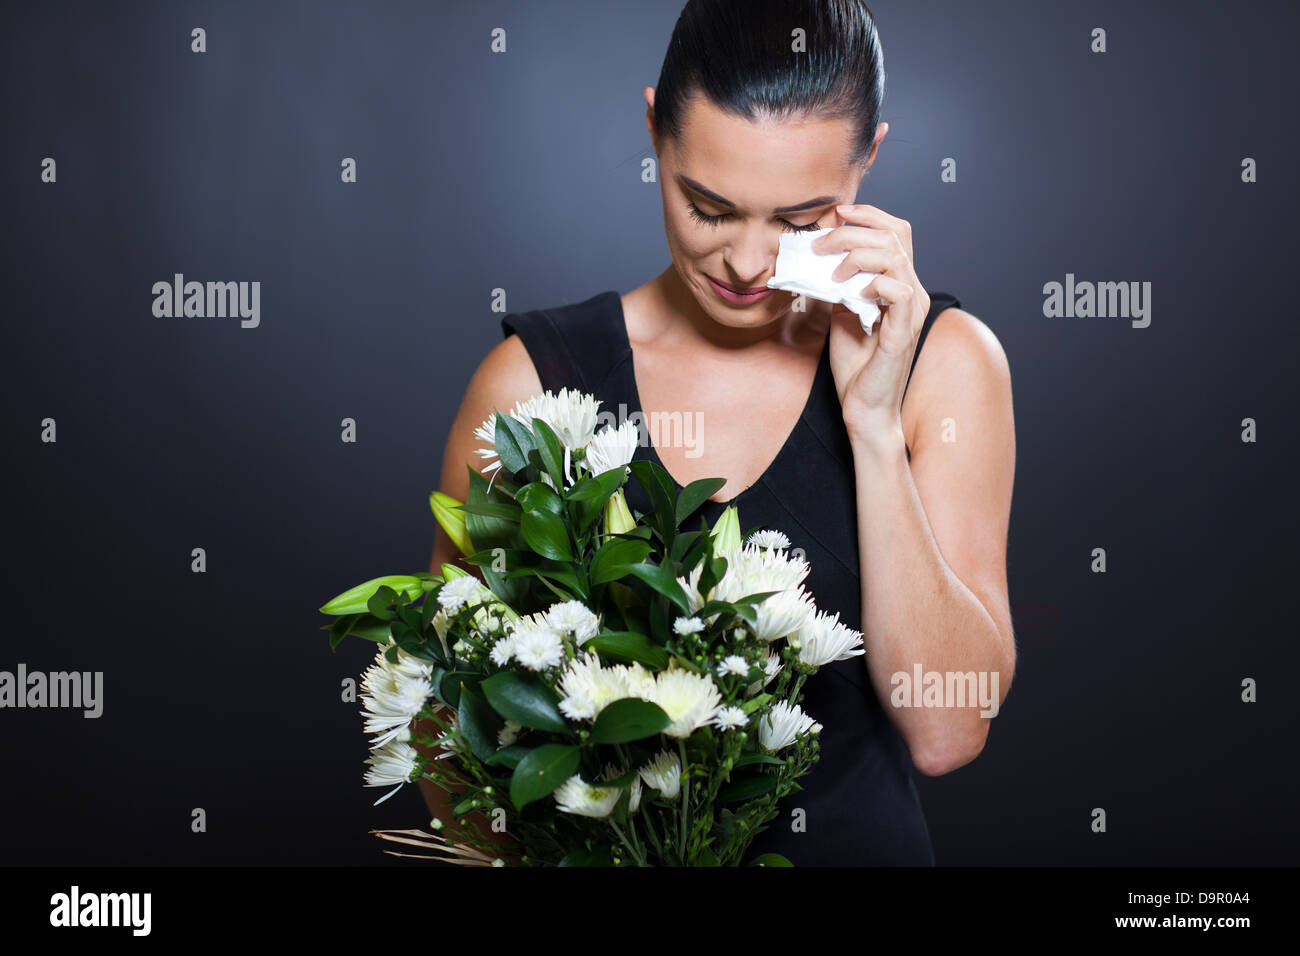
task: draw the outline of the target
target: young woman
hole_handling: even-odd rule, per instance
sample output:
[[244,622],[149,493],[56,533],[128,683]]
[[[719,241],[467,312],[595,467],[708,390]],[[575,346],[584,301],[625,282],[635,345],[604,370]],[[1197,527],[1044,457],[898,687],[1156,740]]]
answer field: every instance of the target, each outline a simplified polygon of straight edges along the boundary
[[[911,773],[946,774],[977,757],[989,729],[976,704],[915,707],[894,688],[919,672],[994,674],[999,706],[1011,682],[1015,656],[1006,584],[1006,545],[1015,456],[1010,375],[995,334],[947,293],[926,291],[914,267],[911,223],[855,198],[889,125],[879,121],[884,88],[883,58],[871,12],[858,0],[689,0],[674,28],[657,87],[645,89],[646,125],[656,153],[670,266],[627,294],[607,290],[574,305],[505,316],[504,337],[473,375],[450,432],[439,488],[463,501],[467,490],[466,463],[478,464],[474,426],[544,388],[575,387],[602,399],[601,409],[622,416],[665,414],[684,427],[670,441],[650,430],[636,457],[658,461],[681,487],[698,478],[720,476],[727,482],[700,512],[711,522],[735,502],[744,530],[761,525],[782,530],[812,565],[805,586],[821,606],[864,634],[865,655],[827,665],[805,684],[803,709],[822,724],[820,759],[750,852],[780,852],[797,865],[932,864],[935,858]],[[883,318],[867,336],[850,310],[768,289],[782,232],[829,228],[817,248],[847,253],[834,278],[877,272],[863,290],[882,303]],[[422,782],[431,813],[446,816],[448,795]],[[458,552],[439,530],[433,556],[433,570]],[[650,508],[638,484],[628,483],[632,508]]]

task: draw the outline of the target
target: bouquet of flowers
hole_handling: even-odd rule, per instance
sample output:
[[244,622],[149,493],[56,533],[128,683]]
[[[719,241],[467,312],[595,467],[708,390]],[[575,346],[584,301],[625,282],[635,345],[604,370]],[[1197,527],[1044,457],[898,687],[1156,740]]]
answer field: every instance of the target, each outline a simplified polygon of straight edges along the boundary
[[[429,500],[437,521],[482,577],[445,563],[440,574],[391,575],[364,582],[325,604],[332,649],[350,634],[380,645],[361,683],[365,731],[373,735],[365,785],[398,787],[423,777],[456,796],[450,820],[432,820],[432,830],[371,831],[386,839],[434,850],[432,857],[472,865],[599,865],[740,866],[749,846],[817,759],[819,724],[798,705],[803,684],[822,664],[863,654],[862,635],[819,609],[802,583],[811,568],[779,530],[756,530],[743,539],[734,505],[713,526],[689,530],[690,517],[726,480],[702,478],[681,490],[657,463],[632,460],[640,435],[635,421],[596,428],[598,399],[566,389],[535,395],[506,415],[498,410],[476,430],[487,467],[469,470],[469,493],[464,504],[435,491]],[[654,508],[632,515],[622,487],[631,475]],[[750,863],[790,865],[770,853]],[[416,721],[439,729],[437,736],[416,733]]]

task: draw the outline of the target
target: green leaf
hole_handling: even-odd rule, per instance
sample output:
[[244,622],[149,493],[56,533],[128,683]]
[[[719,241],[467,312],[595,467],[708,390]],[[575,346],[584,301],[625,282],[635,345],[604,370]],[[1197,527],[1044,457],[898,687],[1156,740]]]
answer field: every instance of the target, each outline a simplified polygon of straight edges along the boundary
[[768,793],[776,788],[780,780],[780,776],[773,774],[751,777],[729,783],[720,789],[716,798],[719,803],[723,803],[744,801]]
[[591,739],[597,743],[614,744],[625,743],[646,738],[662,732],[671,722],[668,716],[656,703],[634,698],[623,698],[612,702],[602,709],[591,730]]
[[607,867],[612,866],[612,856],[610,846],[602,843],[590,851],[585,847],[576,847],[560,860],[557,866],[564,867]]
[[576,746],[556,744],[545,744],[534,749],[519,761],[512,776],[510,784],[510,797],[516,808],[521,810],[525,805],[550,794],[578,771],[580,748]]
[[391,636],[391,626],[389,622],[368,614],[354,614],[340,618],[326,628],[331,632],[330,643],[333,648],[346,636],[354,636],[382,644],[387,644]]
[[533,512],[544,511],[558,516],[563,515],[564,507],[563,499],[549,486],[542,482],[538,481],[526,484],[520,488],[516,494],[516,499],[525,511]]
[[471,684],[466,684],[461,686],[458,713],[458,728],[468,741],[472,752],[479,760],[486,760],[492,756],[497,748],[497,733],[504,724],[483,698],[478,689]]
[[467,532],[475,552],[498,547],[515,547],[519,534],[519,517],[507,518],[476,513],[479,510],[489,510],[490,504],[514,504],[509,499],[498,497],[506,494],[496,484],[489,492],[488,482],[468,463],[469,489],[467,498],[465,517]]
[[694,480],[684,487],[677,500],[675,512],[675,522],[678,527],[708,499],[726,483],[726,479],[718,477]]
[[564,522],[557,516],[546,511],[536,512],[524,512],[521,524],[523,535],[530,548],[537,553],[545,557],[557,560],[572,561],[572,554],[567,529]]
[[503,467],[513,474],[517,474],[527,467],[527,456],[533,445],[532,435],[526,425],[511,416],[504,415],[497,410],[494,431],[495,445]]
[[662,567],[647,563],[639,563],[627,565],[627,571],[649,584],[658,593],[666,597],[684,614],[691,614],[690,605],[683,590],[671,572]]
[[518,764],[533,748],[517,744],[508,746],[499,750],[484,762],[489,765],[498,765],[507,767],[513,770]]
[[600,547],[592,562],[590,575],[593,586],[615,580],[626,575],[628,565],[643,562],[652,549],[648,542],[638,538],[616,538],[609,541]]
[[792,867],[793,865],[787,858],[779,854],[773,853],[765,853],[755,858],[747,865],[752,866],[783,867]]
[[626,631],[600,633],[583,644],[584,649],[596,651],[604,657],[623,662],[638,662],[655,670],[662,670],[667,667],[669,655],[665,648],[655,644],[642,633]]
[[469,672],[453,671],[444,673],[441,679],[439,689],[440,698],[449,706],[459,708],[459,704],[462,687],[468,681],[469,686],[473,687],[479,675]]
[[537,444],[537,450],[541,461],[555,488],[562,488],[564,476],[564,446],[549,425],[541,418],[533,418],[533,434]]
[[481,687],[488,701],[498,714],[525,727],[565,734],[571,731],[558,710],[559,697],[547,686],[534,679],[515,672],[502,671],[482,681]]
[[736,768],[756,763],[769,764],[784,766],[786,761],[769,754],[755,752],[743,755],[736,760],[734,764]]
[[651,502],[654,516],[646,516],[647,523],[651,524],[659,533],[666,546],[670,545],[675,529],[675,507],[674,503],[675,485],[671,478],[663,468],[653,461],[643,459],[631,462],[629,466],[634,476],[646,492]]

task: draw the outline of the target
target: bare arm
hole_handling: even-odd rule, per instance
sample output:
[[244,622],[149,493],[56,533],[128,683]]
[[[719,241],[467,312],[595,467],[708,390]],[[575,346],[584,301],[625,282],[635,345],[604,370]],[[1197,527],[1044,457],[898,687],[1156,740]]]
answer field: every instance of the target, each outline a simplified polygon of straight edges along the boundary
[[1015,459],[1015,444],[1010,375],[1004,352],[991,330],[969,313],[951,308],[934,324],[917,364],[915,379],[926,369],[925,391],[907,392],[915,423],[910,468],[901,433],[852,435],[857,491],[865,657],[871,684],[908,747],[917,770],[927,775],[945,774],[975,759],[985,744],[990,724],[978,703],[961,706],[893,706],[894,674],[904,674],[913,682],[916,671],[984,675],[995,713],[1011,685],[1015,664],[1015,646],[1007,592],[1006,549]]
[[[498,409],[506,414],[520,401],[543,390],[536,371],[522,342],[517,335],[512,335],[492,349],[472,376],[450,429],[444,450],[438,490],[462,502],[467,499],[469,484],[467,464],[477,469],[486,461],[474,452],[484,443],[473,435],[474,429]],[[443,563],[450,563],[476,574],[478,568],[465,562],[458,548],[435,521],[435,538],[430,567],[430,573],[440,574]],[[418,783],[431,815],[442,821],[450,821],[453,808],[462,798],[422,778]],[[507,835],[492,833],[489,820],[477,814],[474,818],[481,831],[490,836],[507,855],[517,853],[517,848]],[[430,720],[416,723],[415,733],[436,737],[440,730]],[[428,748],[412,744],[426,757],[432,759],[443,751],[438,747]]]

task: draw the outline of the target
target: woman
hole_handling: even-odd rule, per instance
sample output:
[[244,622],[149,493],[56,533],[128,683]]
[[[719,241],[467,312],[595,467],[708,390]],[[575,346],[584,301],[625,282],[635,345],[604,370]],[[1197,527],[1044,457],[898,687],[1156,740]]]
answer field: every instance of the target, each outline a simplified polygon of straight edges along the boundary
[[[743,529],[763,525],[784,531],[813,567],[805,584],[818,603],[864,634],[865,655],[827,665],[805,684],[804,709],[821,723],[821,759],[754,844],[751,853],[780,852],[797,865],[932,864],[934,857],[911,773],[946,774],[978,756],[989,728],[978,706],[912,706],[912,695],[893,692],[916,672],[995,674],[998,706],[1010,685],[1015,657],[1007,593],[1005,551],[1015,460],[1009,367],[995,335],[947,294],[926,292],[913,267],[911,224],[854,198],[889,126],[879,121],[885,70],[869,9],[858,0],[690,0],[675,26],[657,88],[646,88],[646,124],[656,152],[671,266],[627,295],[608,290],[570,306],[505,316],[505,337],[476,370],[450,432],[439,488],[464,500],[478,422],[545,388],[575,387],[602,399],[601,410],[620,416],[662,413],[682,427],[673,440],[651,433],[635,455],[661,463],[680,487],[700,477],[724,476],[726,483],[700,512],[712,523],[728,503],[737,503]],[[783,231],[829,228],[817,247],[847,254],[834,278],[877,272],[862,292],[881,301],[883,318],[868,337],[849,309],[766,289]],[[447,796],[426,782],[421,786],[433,814],[446,816]],[[433,556],[434,569],[458,553],[440,530]],[[628,484],[633,509],[651,507],[638,484]]]

